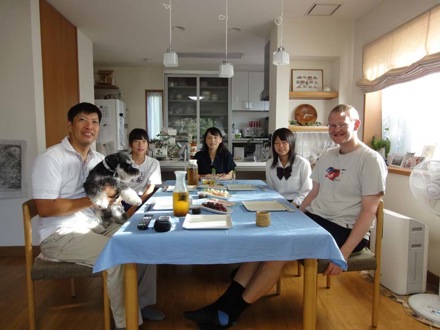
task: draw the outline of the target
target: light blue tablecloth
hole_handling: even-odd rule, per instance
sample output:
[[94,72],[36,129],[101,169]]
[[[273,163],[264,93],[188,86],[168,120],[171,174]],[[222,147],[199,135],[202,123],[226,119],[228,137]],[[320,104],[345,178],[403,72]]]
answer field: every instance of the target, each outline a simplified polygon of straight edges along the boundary
[[[256,227],[255,222],[255,212],[249,212],[242,204],[242,200],[276,200],[287,205],[291,205],[276,192],[270,189],[263,190],[259,187],[268,188],[262,180],[243,180],[235,183],[244,184],[255,184],[258,189],[254,191],[230,191],[231,196],[230,200],[236,203],[231,214],[233,224],[233,228],[224,230],[186,230],[182,228],[183,218],[172,217],[173,227],[170,232],[160,233],[151,228],[143,231],[137,229],[137,224],[145,212],[145,206],[141,207],[132,217],[110,240],[100,255],[94,267],[94,273],[119,264],[134,263],[157,264],[219,264],[274,260],[294,260],[307,258],[328,259],[346,269],[346,264],[340,251],[331,235],[301,212],[271,211],[271,225],[267,227]],[[162,201],[166,204],[171,205],[172,192],[163,192],[160,188],[148,202],[157,201],[157,209]],[[171,211],[153,209],[148,212],[158,214],[171,214]],[[191,198],[197,198],[197,192],[190,192]],[[202,213],[213,214],[203,210]]]

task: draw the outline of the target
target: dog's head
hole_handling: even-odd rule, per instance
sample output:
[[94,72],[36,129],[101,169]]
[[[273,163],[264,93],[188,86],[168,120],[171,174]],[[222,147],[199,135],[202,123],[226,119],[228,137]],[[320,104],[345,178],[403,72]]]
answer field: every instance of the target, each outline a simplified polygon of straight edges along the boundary
[[123,152],[119,152],[117,153],[111,154],[105,157],[103,163],[107,170],[114,172],[119,179],[123,181],[128,181],[138,176],[140,171],[132,166],[132,162],[128,156],[128,155]]

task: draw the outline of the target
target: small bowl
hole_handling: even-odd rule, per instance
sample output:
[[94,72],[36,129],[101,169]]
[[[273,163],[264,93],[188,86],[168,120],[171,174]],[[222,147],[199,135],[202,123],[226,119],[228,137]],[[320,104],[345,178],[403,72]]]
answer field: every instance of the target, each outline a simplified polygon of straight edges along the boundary
[[191,211],[193,215],[196,215],[201,214],[201,207],[195,206],[193,207],[192,207]]

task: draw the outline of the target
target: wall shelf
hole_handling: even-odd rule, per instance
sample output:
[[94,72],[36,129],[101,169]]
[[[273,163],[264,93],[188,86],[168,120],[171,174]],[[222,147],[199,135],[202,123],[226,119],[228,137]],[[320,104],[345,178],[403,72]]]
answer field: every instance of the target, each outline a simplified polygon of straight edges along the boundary
[[293,125],[289,125],[289,129],[293,132],[326,132],[328,131],[328,127],[326,126],[307,126]]
[[329,100],[334,99],[338,97],[338,92],[334,91],[327,92],[323,91],[306,91],[302,92],[289,92],[289,99],[297,99],[318,100],[318,99],[325,100]]

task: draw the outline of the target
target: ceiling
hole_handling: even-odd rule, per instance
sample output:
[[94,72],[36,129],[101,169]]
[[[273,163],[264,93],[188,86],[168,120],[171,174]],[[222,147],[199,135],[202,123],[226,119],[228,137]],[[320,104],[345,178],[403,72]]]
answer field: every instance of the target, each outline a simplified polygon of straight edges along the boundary
[[[169,45],[169,12],[162,3],[169,4],[168,0],[46,0],[54,7],[93,42],[94,62],[95,66],[162,66],[162,57]],[[225,0],[173,0],[172,25],[185,27],[185,31],[172,31],[172,46],[179,53],[220,53],[223,57],[225,50],[225,21],[219,19],[219,15],[225,14]],[[243,53],[241,59],[230,59],[231,63],[238,67],[255,66],[262,66],[264,59],[264,46],[275,20],[281,13],[281,0],[229,0],[228,28],[238,28],[242,31],[228,31],[228,53]],[[349,19],[356,20],[383,0],[284,0],[284,21],[305,16],[314,4],[342,4],[332,15],[332,19]],[[186,58],[179,56],[179,69],[217,70],[223,58]]]

